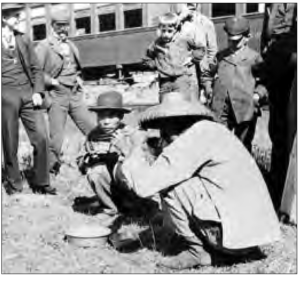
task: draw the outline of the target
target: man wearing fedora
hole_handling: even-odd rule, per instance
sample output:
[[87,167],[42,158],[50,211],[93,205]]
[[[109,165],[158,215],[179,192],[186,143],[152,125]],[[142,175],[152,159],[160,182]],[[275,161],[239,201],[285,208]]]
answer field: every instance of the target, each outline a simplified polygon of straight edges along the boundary
[[[151,165],[143,157],[144,152],[140,147],[136,147],[126,156],[121,168],[121,172],[129,188],[142,198],[149,198],[160,193],[166,212],[171,219],[175,231],[185,242],[185,248],[178,256],[166,257],[160,262],[161,266],[176,269],[181,269],[212,264],[214,255],[222,252],[232,256],[245,255],[255,250],[258,246],[276,241],[280,234],[279,224],[264,180],[255,162],[239,140],[223,126],[213,121],[213,116],[210,110],[200,103],[192,103],[183,99],[181,95],[173,92],[169,94],[161,104],[147,109],[140,117],[140,124],[145,129],[159,129],[164,143],[163,151]],[[172,246],[177,247],[177,243]]]
[[7,192],[10,194],[21,192],[23,188],[21,175],[19,169],[17,154],[19,141],[19,118],[21,119],[34,150],[33,155],[34,161],[32,182],[30,183],[34,191],[42,193],[55,194],[55,188],[50,186],[49,177],[49,155],[48,140],[45,121],[43,114],[40,108],[43,102],[44,92],[45,89],[43,75],[41,70],[31,41],[26,35],[18,31],[19,23],[19,13],[24,9],[23,5],[7,3],[2,5],[2,93],[1,97],[2,103],[2,135],[5,171],[7,182]]
[[101,210],[102,220],[113,220],[121,212],[130,211],[134,209],[141,211],[141,209],[147,205],[146,200],[142,200],[136,196],[133,192],[128,192],[128,188],[123,189],[117,167],[122,164],[124,158],[132,148],[134,146],[141,146],[145,138],[143,132],[124,124],[123,121],[124,114],[128,114],[130,110],[124,107],[122,96],[119,92],[113,91],[109,91],[99,95],[96,106],[90,107],[89,110],[97,114],[98,125],[88,134],[83,148],[83,152],[78,158],[78,165],[80,170],[83,174],[87,174],[87,178],[93,190],[97,196],[99,207]]
[[95,123],[83,100],[82,81],[80,77],[81,67],[78,48],[68,38],[69,23],[70,19],[68,11],[61,11],[56,13],[52,13],[52,25],[51,34],[44,40],[39,43],[36,49],[40,64],[44,72],[45,82],[50,98],[48,111],[50,128],[50,172],[55,174],[59,173],[60,165],[60,155],[63,142],[65,126],[68,114],[83,134],[87,135],[94,126]]
[[261,114],[260,107],[263,101],[266,100],[267,91],[263,84],[263,61],[260,55],[255,51],[248,47],[248,43],[250,36],[250,28],[248,20],[243,17],[232,17],[226,21],[224,28],[228,37],[228,48],[217,54],[218,64],[217,75],[217,79],[214,84],[214,90],[212,104],[212,108],[216,113],[222,123],[230,129],[234,131],[235,135],[241,140],[249,151],[251,151],[252,141],[254,137],[257,120],[257,117]]

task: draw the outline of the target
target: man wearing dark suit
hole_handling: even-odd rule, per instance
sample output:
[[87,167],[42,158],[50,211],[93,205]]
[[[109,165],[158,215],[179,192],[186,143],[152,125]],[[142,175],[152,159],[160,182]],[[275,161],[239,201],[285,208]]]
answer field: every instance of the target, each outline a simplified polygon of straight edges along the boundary
[[68,114],[72,119],[83,134],[86,136],[95,125],[94,117],[91,115],[83,101],[82,81],[79,75],[81,71],[79,52],[76,46],[68,38],[69,23],[70,19],[67,11],[52,14],[52,30],[50,36],[38,44],[36,51],[40,64],[44,72],[45,83],[50,95],[50,105],[48,109],[50,128],[50,172],[54,174],[58,174],[61,164],[60,157],[64,134],[65,126]]
[[24,7],[20,4],[8,4],[2,4],[2,93],[1,97],[2,103],[2,134],[5,174],[7,182],[6,189],[8,194],[13,194],[23,191],[22,180],[19,168],[17,155],[19,140],[19,119],[20,117],[29,137],[33,150],[34,164],[33,168],[32,187],[35,192],[50,194],[56,194],[56,189],[50,186],[49,177],[49,157],[48,140],[44,116],[42,112],[39,108],[43,102],[44,88],[44,81],[42,72],[38,65],[37,57],[35,55],[32,43],[23,33],[17,31],[19,23],[19,13]]
[[272,142],[271,181],[271,193],[276,210],[279,208],[289,159],[289,155],[287,137],[289,133],[287,115],[289,98],[295,71],[297,67],[297,3],[273,3],[266,6],[263,30],[262,31],[261,45],[266,67],[267,85],[269,93],[269,105],[270,111],[269,130],[270,138]]

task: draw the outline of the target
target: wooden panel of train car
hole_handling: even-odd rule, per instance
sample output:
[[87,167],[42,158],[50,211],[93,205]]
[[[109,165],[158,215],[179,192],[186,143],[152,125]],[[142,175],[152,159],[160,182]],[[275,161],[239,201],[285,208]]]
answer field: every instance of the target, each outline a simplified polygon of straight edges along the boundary
[[105,66],[123,64],[128,64],[139,63],[145,55],[145,52],[150,43],[154,40],[156,35],[155,28],[140,28],[133,30],[134,29],[106,34],[102,34],[91,36],[87,36],[84,38],[77,37],[73,38],[74,43],[78,46],[81,56],[83,67],[90,67]]

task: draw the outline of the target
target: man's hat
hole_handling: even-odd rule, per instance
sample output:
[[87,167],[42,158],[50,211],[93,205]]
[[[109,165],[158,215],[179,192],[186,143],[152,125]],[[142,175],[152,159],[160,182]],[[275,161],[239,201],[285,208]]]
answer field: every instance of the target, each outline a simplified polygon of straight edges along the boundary
[[121,94],[119,92],[115,91],[108,91],[104,93],[99,95],[97,101],[97,105],[95,106],[89,107],[90,112],[91,111],[98,112],[106,109],[115,110],[124,113],[128,113],[132,110],[123,107],[123,98]]
[[1,7],[2,11],[2,13],[6,14],[13,11],[16,11],[24,9],[24,4],[18,3],[2,3]]
[[177,92],[173,92],[166,94],[161,104],[149,108],[140,115],[139,121],[140,125],[144,128],[148,128],[159,129],[159,121],[174,118],[180,117],[181,119],[186,118],[197,121],[201,119],[207,119],[214,120],[214,115],[210,109],[203,105],[199,102],[192,102],[185,100],[182,94]]
[[250,29],[249,21],[246,18],[242,17],[233,17],[229,19],[225,22],[225,24],[224,29],[228,35],[231,40],[239,40],[244,34],[249,33]]
[[52,22],[63,23],[69,23],[70,21],[70,15],[68,11],[60,11],[56,12],[52,12],[51,14],[51,18]]

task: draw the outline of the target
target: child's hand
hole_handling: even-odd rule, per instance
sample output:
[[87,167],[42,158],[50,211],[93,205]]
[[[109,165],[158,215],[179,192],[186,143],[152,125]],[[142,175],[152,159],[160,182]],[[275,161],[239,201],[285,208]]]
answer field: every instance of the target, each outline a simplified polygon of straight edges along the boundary
[[117,131],[113,133],[113,139],[111,142],[111,146],[113,151],[117,150],[116,151],[121,155],[125,157],[131,152],[131,146],[128,142],[128,138],[125,137],[125,133],[120,130],[117,130]]

